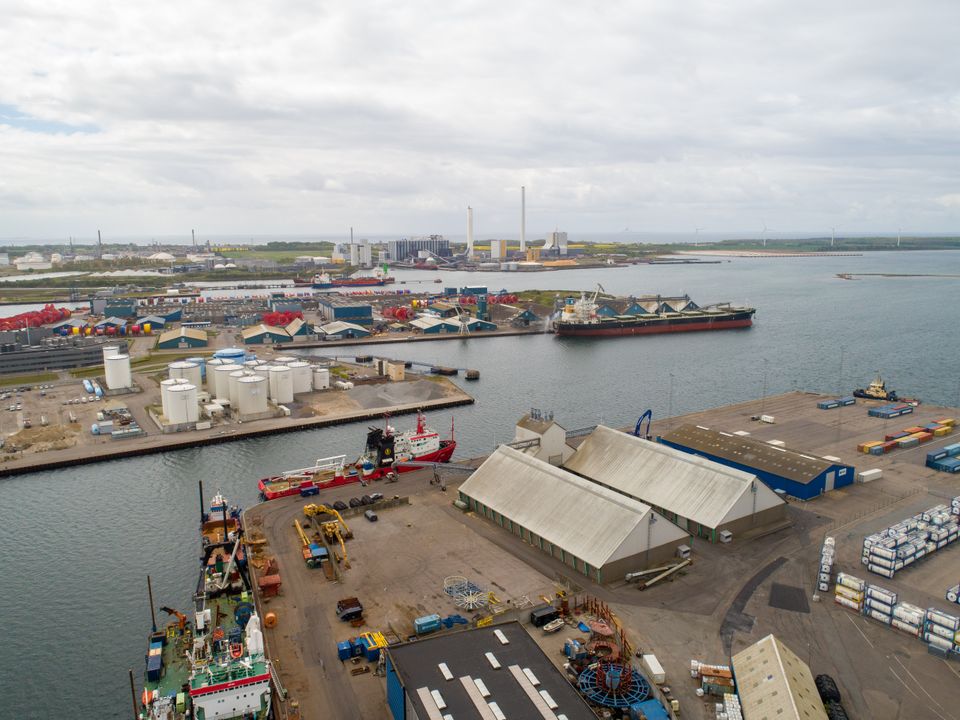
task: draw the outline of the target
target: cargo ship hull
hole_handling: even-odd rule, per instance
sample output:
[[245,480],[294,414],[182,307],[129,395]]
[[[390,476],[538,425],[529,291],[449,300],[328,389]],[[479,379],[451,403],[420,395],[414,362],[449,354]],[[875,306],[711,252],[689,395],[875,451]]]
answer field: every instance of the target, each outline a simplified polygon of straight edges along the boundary
[[613,320],[589,323],[556,322],[555,331],[558,336],[584,337],[607,337],[734,329],[752,327],[754,310],[748,310],[724,315],[705,317],[663,318],[620,320]]

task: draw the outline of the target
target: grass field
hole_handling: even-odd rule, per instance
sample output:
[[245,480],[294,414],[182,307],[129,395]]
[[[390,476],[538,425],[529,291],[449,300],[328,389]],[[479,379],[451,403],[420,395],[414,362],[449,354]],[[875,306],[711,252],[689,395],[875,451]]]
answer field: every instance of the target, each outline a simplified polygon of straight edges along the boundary
[[5,376],[0,376],[0,386],[23,385],[33,385],[39,383],[45,383],[55,381],[59,378],[56,373],[40,373],[36,374]]

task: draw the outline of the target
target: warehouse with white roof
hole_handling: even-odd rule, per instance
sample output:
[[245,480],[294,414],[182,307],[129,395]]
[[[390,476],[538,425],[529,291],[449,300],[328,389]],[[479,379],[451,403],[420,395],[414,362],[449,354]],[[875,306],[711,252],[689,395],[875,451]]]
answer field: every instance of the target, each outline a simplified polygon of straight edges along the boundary
[[786,503],[754,475],[601,425],[581,445],[564,466],[569,471],[653,507],[692,535],[716,542],[720,532],[725,530],[735,534],[783,520],[786,512]]
[[501,446],[459,487],[459,498],[471,510],[566,565],[598,582],[609,582],[625,574],[674,557],[679,546],[689,543],[688,534],[643,503],[506,446]]

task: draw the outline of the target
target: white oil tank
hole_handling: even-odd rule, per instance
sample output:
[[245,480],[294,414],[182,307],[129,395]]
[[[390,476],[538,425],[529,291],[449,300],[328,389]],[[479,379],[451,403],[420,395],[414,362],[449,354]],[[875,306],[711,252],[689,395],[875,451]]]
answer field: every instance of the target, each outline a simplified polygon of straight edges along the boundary
[[273,366],[269,372],[269,379],[270,397],[275,403],[280,404],[293,402],[294,395],[293,390],[292,370],[286,366],[281,365],[279,366]]
[[199,419],[198,391],[196,386],[187,382],[170,386],[168,393],[168,406],[164,414],[170,424],[196,423]]
[[169,393],[171,388],[175,386],[188,383],[187,379],[179,378],[169,378],[160,382],[161,398],[162,409],[164,416],[167,416],[169,407]]
[[113,389],[128,388],[132,386],[132,378],[130,360],[130,356],[125,354],[120,355],[112,355],[104,360],[105,378],[108,389]]
[[312,369],[308,362],[297,361],[288,365],[292,373],[293,381],[293,391],[295,395],[312,391]]
[[330,374],[328,368],[313,368],[313,390],[322,390],[329,389],[330,385]]
[[230,372],[228,376],[228,398],[231,404],[231,407],[235,409],[238,407],[239,398],[237,381],[243,377],[248,376],[250,373],[244,369],[241,369]]
[[104,345],[102,348],[102,356],[105,364],[107,358],[120,354],[120,350],[118,346],[112,345]]
[[258,375],[247,375],[237,379],[238,399],[239,412],[241,416],[248,416],[263,413],[268,410],[268,382],[266,378]]
[[275,358],[271,362],[271,364],[282,365],[287,365],[294,362],[298,362],[298,358],[290,356],[280,356]]
[[260,360],[254,359],[244,361],[243,366],[244,368],[250,370],[254,370],[264,363]]
[[229,377],[231,373],[242,369],[242,366],[232,363],[225,364],[214,367],[214,394],[216,398],[224,400],[229,400],[230,396],[229,391]]
[[215,386],[215,377],[214,375],[216,368],[229,363],[219,358],[211,358],[205,361],[206,369],[206,377],[207,389],[211,396],[216,397]]
[[196,387],[199,388],[202,383],[201,369],[199,364],[187,361],[176,361],[168,365],[168,374],[169,378],[182,378],[187,380]]

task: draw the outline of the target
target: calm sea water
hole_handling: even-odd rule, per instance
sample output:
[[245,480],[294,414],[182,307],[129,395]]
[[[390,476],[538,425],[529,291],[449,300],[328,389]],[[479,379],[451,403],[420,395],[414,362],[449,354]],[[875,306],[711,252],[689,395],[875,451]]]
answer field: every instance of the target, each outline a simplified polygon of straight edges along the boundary
[[[441,273],[445,285],[486,284],[492,289],[592,289],[599,281],[610,293],[687,292],[698,302],[720,301],[749,302],[758,308],[755,327],[744,331],[590,341],[541,336],[389,346],[384,352],[394,357],[480,369],[481,381],[464,385],[478,400],[474,406],[429,415],[430,424],[445,432],[453,415],[463,455],[477,455],[512,437],[513,423],[532,406],[552,411],[568,429],[598,423],[631,425],[644,409],[653,408],[655,418],[753,398],[798,388],[838,394],[868,382],[879,368],[891,387],[935,403],[960,403],[960,336],[955,329],[959,278],[872,277],[851,281],[837,279],[836,272],[960,274],[960,252],[920,252],[847,257],[736,260],[718,265],[637,267],[526,275]],[[2,718],[87,717],[130,718],[127,668],[142,676],[145,634],[150,622],[144,578],[153,575],[156,603],[186,608],[196,578],[198,479],[205,481],[207,499],[219,487],[233,501],[248,505],[256,501],[256,478],[276,471],[309,464],[323,455],[360,453],[365,426],[354,425],[183,451],[0,480],[0,697],[4,698]],[[401,272],[399,280],[433,280],[439,273]]]

